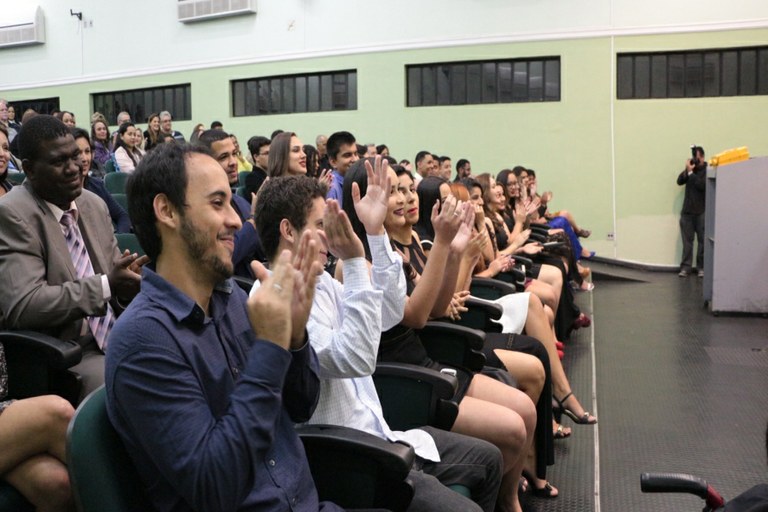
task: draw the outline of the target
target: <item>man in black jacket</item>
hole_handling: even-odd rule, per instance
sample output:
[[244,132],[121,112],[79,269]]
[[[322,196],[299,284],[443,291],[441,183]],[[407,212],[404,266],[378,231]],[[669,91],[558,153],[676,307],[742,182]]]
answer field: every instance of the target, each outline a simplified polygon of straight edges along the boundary
[[704,277],[703,262],[704,246],[705,188],[707,163],[704,159],[704,151],[702,147],[696,145],[692,150],[696,157],[686,161],[685,168],[676,179],[679,186],[685,185],[685,196],[680,221],[680,225],[683,244],[683,249],[679,277],[686,277],[691,274],[694,234],[696,235],[698,245],[697,250],[696,263],[698,270],[698,277]]

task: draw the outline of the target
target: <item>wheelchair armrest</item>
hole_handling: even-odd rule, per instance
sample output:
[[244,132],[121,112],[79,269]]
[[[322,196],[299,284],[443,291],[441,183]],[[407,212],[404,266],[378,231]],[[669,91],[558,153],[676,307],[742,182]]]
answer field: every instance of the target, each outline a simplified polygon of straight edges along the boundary
[[331,501],[346,509],[362,508],[367,509],[385,509],[397,511],[406,510],[413,497],[413,485],[407,478],[413,466],[415,455],[414,448],[403,442],[392,442],[362,431],[341,426],[329,425],[303,425],[296,430],[303,443],[320,499]]
[[76,341],[68,340],[61,340],[42,333],[31,331],[0,331],[0,342],[5,348],[9,361],[13,359],[16,354],[34,354],[42,357],[44,363],[55,369],[66,369],[79,363],[82,357],[81,348]]
[[532,231],[529,237],[529,240],[537,242],[543,243],[547,242],[548,238],[548,235],[544,233],[538,232],[534,232]]
[[545,235],[548,235],[548,231],[552,228],[547,224],[543,224],[531,223],[530,226],[529,226],[532,232]]
[[446,430],[450,430],[458,414],[458,405],[453,399],[459,383],[455,376],[426,367],[403,363],[378,363],[373,377],[384,415],[390,427],[396,430],[407,430],[427,425]]

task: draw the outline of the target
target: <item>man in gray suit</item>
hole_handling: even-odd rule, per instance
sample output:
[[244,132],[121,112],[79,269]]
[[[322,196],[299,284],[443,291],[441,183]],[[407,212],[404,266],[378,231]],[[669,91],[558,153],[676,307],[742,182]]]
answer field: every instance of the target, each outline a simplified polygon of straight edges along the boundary
[[75,339],[83,348],[83,360],[72,369],[83,376],[84,395],[102,384],[104,377],[104,352],[113,319],[140,289],[140,267],[146,260],[128,252],[121,254],[116,243],[107,207],[99,197],[82,188],[80,151],[68,128],[53,116],[39,115],[25,123],[19,135],[21,156],[27,178],[22,186],[16,187],[0,199],[0,327],[7,329],[25,329],[36,330],[63,339]]

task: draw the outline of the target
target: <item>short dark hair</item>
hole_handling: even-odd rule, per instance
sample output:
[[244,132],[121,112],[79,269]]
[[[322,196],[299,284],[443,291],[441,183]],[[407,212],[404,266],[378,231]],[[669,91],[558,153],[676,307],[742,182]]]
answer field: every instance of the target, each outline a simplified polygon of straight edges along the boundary
[[461,158],[463,159],[459,159],[456,164],[456,170],[458,171],[465,166],[465,165],[470,163],[467,159]]
[[156,224],[157,220],[154,210],[154,198],[159,194],[165,194],[171,204],[183,215],[186,202],[186,192],[188,181],[186,166],[189,156],[195,154],[208,154],[204,147],[183,143],[178,144],[162,144],[147,153],[129,178],[126,187],[128,211],[135,233],[143,250],[152,260],[156,260],[162,250],[162,242]]
[[329,158],[336,159],[342,145],[356,144],[356,139],[352,133],[345,131],[338,131],[340,132],[335,132],[327,139],[326,148],[326,152]]
[[213,121],[210,126],[210,129],[214,129],[223,128],[223,124],[219,121]]
[[367,147],[368,146],[357,143],[356,146],[359,159],[360,158],[365,158],[365,156],[367,152]]
[[431,155],[431,151],[422,150],[417,153],[414,162],[417,168],[421,162],[426,156]]
[[36,161],[39,157],[39,151],[42,144],[70,134],[69,128],[61,121],[50,115],[36,115],[21,125],[22,127],[18,135],[19,143],[19,152],[22,160]]
[[264,182],[259,192],[259,198],[255,214],[256,225],[264,252],[270,261],[277,255],[280,239],[280,222],[286,218],[298,231],[306,225],[306,220],[315,198],[325,198],[327,191],[326,185],[313,178],[301,175],[274,177]]
[[247,143],[248,150],[254,159],[260,153],[260,149],[264,146],[270,144],[270,139],[266,137],[257,135],[250,138]]
[[79,127],[71,127],[70,132],[75,140],[82,138],[86,139],[91,147],[92,147],[91,139],[90,138],[89,133],[85,130]]
[[523,171],[527,173],[527,169],[521,165],[517,165],[512,169],[512,173],[516,176],[519,177]]
[[694,146],[692,149],[701,154],[702,158],[703,157],[705,156],[705,152],[702,146]]
[[381,144],[376,146],[376,150],[377,154],[382,154],[385,149],[387,150],[389,149],[385,144]]
[[439,164],[441,165],[446,161],[451,161],[451,158],[448,156],[440,156],[438,159]]
[[231,136],[228,133],[222,130],[214,129],[210,129],[201,133],[198,138],[197,143],[201,145],[210,151],[213,143],[227,139]]
[[270,137],[270,139],[273,139],[278,135],[285,132],[281,129],[277,129],[273,131]]

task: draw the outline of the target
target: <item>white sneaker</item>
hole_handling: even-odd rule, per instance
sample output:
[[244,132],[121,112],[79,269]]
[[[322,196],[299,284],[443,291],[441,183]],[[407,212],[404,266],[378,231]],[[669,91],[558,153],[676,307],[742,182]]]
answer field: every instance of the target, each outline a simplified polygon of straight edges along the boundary
[[690,274],[690,272],[686,270],[682,269],[684,270],[680,270],[680,271],[678,274],[679,277],[688,277]]
[[698,275],[699,278],[703,278],[704,276],[704,272],[703,270],[699,270],[697,275]]

